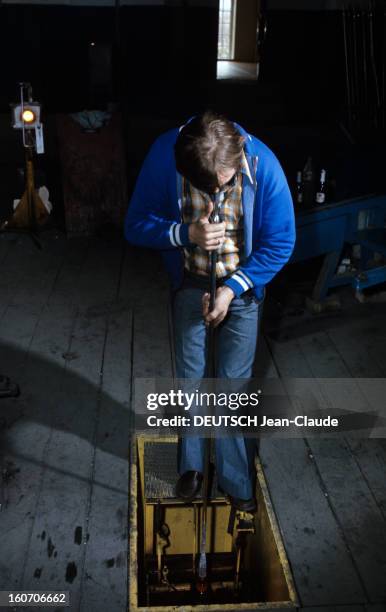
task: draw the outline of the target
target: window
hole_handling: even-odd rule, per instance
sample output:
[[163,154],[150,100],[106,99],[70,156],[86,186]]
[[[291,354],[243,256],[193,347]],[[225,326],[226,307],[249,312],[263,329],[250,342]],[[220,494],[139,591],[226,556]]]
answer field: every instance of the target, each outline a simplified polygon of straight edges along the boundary
[[234,60],[234,4],[235,4],[234,0],[220,0],[219,7],[219,24],[218,47],[218,60]]

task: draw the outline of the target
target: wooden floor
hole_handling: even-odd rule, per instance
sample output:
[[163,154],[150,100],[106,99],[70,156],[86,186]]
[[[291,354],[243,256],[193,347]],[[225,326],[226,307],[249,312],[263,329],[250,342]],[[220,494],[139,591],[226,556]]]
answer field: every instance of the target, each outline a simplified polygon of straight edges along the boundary
[[[89,240],[50,235],[44,236],[44,249],[39,252],[27,238],[0,240],[0,372],[19,382],[22,392],[17,400],[0,400],[1,465],[0,520],[0,590],[70,590],[72,610],[88,612],[124,612],[127,607],[128,494],[128,459],[131,389],[134,376],[170,376],[172,360],[168,332],[167,285],[157,256],[132,250],[115,237]],[[386,447],[383,440],[263,439],[260,453],[274,506],[283,535],[303,612],[380,612],[386,610]],[[291,317],[266,324],[257,355],[256,374],[260,376],[333,377],[386,377],[386,307],[380,304],[352,304],[336,315]]]

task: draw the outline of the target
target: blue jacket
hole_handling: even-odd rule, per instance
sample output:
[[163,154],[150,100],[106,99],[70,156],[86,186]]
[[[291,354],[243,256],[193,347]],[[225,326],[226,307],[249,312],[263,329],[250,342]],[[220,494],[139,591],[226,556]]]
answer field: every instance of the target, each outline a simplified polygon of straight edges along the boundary
[[[292,199],[284,173],[276,157],[268,147],[236,125],[240,132],[245,138],[244,150],[253,181],[244,173],[242,177],[242,200],[244,219],[244,261],[239,268],[226,282],[237,296],[252,287],[257,298],[261,299],[265,286],[287,262],[293,250],[295,239],[295,225]],[[183,276],[183,247],[190,245],[188,234],[188,224],[182,223],[181,213],[182,193],[182,179],[175,169],[174,146],[179,130],[175,129],[162,134],[153,144],[141,168],[125,219],[125,237],[132,244],[161,250],[164,262],[174,290],[180,286]]]

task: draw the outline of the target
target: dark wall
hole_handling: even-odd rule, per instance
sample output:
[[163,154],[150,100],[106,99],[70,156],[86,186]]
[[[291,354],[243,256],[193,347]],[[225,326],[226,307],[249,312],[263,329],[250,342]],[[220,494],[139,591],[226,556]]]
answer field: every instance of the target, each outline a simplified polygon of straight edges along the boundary
[[[352,194],[344,190],[355,181],[350,177],[364,177],[364,165],[384,177],[375,162],[384,163],[379,151],[349,147],[338,125],[345,117],[344,68],[342,20],[340,11],[277,10],[267,11],[268,35],[261,53],[260,77],[258,81],[240,82],[216,81],[216,67],[218,14],[215,6],[192,6],[187,2],[155,6],[124,6],[118,16],[113,8],[28,5],[5,5],[0,3],[0,44],[1,66],[0,110],[0,168],[3,185],[14,170],[16,160],[22,163],[23,154],[20,138],[10,127],[9,103],[17,101],[19,80],[32,81],[35,97],[44,104],[46,154],[38,161],[47,175],[59,175],[58,149],[55,137],[55,113],[77,111],[87,108],[101,108],[112,99],[121,103],[124,110],[129,182],[131,186],[149,145],[162,131],[179,124],[195,113],[209,107],[226,114],[260,137],[277,152],[290,178],[303,166],[307,155],[312,154],[317,164],[334,170],[339,198]],[[106,80],[108,86],[103,93],[103,78],[99,78],[97,91],[92,80],[98,71],[89,64],[96,57],[109,57],[109,53],[92,55],[90,43],[111,47],[112,69]],[[375,183],[372,177],[361,190]]]
[[18,81],[28,80],[33,83],[35,94],[49,111],[63,111],[103,105],[112,94],[93,89],[92,76],[95,72],[90,65],[90,43],[111,45],[113,94],[115,100],[125,99],[130,108],[159,114],[197,110],[199,106],[218,105],[224,111],[244,108],[247,117],[262,104],[281,105],[286,112],[272,115],[272,121],[318,120],[322,112],[332,116],[338,115],[344,98],[343,59],[341,16],[338,11],[293,11],[277,10],[268,12],[268,36],[262,53],[261,76],[258,82],[224,88],[222,83],[216,86],[217,22],[217,8],[180,3],[174,6],[123,6],[118,15],[113,8],[28,5],[0,5],[0,51],[2,59],[2,76],[0,94],[0,110],[7,111],[9,103],[18,97]]
[[292,116],[291,122],[299,122],[335,120],[341,116],[344,100],[344,57],[342,20],[340,11],[293,11],[277,10],[268,12],[268,29],[267,38],[262,52],[261,75],[262,82],[278,81],[282,84],[289,120]]
[[0,107],[3,111],[18,95],[17,82],[27,80],[33,83],[35,94],[49,110],[75,110],[104,103],[100,91],[96,100],[90,79],[90,44],[112,44],[114,98],[118,99],[124,93],[132,104],[141,106],[152,92],[153,106],[159,100],[160,86],[166,82],[174,83],[215,78],[217,46],[217,11],[214,7],[186,6],[123,6],[117,15],[114,8],[103,8],[30,5],[0,5],[0,51],[2,59],[2,86],[0,92]]
[[[260,76],[258,82],[226,84],[215,82],[216,67],[218,16],[216,5],[204,6],[183,1],[154,6],[123,6],[118,14],[114,8],[34,5],[9,5],[0,3],[0,39],[1,67],[0,111],[7,112],[9,103],[18,97],[18,81],[28,80],[33,83],[35,94],[50,112],[76,110],[88,107],[102,107],[108,100],[124,101],[126,108],[148,113],[172,116],[196,111],[205,106],[215,106],[225,112],[237,113],[249,120],[254,115],[271,124],[337,121],[344,115],[345,93],[343,32],[341,12],[336,10],[267,10],[268,35],[261,52]],[[97,79],[98,67],[90,64],[98,58],[106,67],[111,56],[113,65],[103,93],[103,79]],[[103,52],[91,53],[90,42],[104,46]],[[92,79],[99,81],[97,89]]]

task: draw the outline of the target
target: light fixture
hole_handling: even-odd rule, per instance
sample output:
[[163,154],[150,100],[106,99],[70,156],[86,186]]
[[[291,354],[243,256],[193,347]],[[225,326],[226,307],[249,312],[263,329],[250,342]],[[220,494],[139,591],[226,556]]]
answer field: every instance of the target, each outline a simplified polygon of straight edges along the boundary
[[12,111],[12,127],[15,129],[35,129],[36,126],[40,124],[41,107],[40,103],[31,100],[30,102],[23,101],[17,104],[11,105]]
[[12,114],[12,128],[22,130],[23,138],[23,143],[25,147],[35,149],[37,153],[44,153],[43,130],[43,126],[41,122],[41,104],[33,100],[31,83],[20,83],[20,102],[16,104],[11,104]]
[[29,108],[24,108],[23,112],[21,114],[21,118],[25,123],[30,124],[34,122],[36,118],[34,111]]

